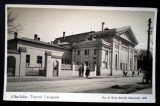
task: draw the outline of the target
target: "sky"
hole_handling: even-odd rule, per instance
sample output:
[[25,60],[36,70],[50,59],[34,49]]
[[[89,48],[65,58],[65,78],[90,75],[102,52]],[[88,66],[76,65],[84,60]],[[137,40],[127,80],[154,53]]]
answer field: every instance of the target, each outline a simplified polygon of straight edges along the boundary
[[[152,21],[151,27],[152,26],[154,30],[155,12],[151,11],[141,10],[136,11],[134,10],[116,10],[96,9],[83,9],[77,8],[79,9],[61,8],[36,8],[16,7],[12,7],[11,10],[14,14],[18,16],[16,20],[16,22],[22,25],[23,29],[19,34],[20,37],[25,37],[33,39],[34,38],[34,34],[37,34],[41,39],[41,41],[45,41],[48,42],[53,41],[58,37],[62,37],[64,31],[66,32],[66,36],[68,36],[74,34],[82,33],[92,31],[100,31],[102,28],[102,22],[106,22],[105,23],[104,27],[110,28],[121,28],[126,26],[130,26],[132,29],[139,43],[136,47],[136,48],[147,49],[147,41],[148,37],[147,33],[148,25],[147,27],[149,17]],[[153,35],[151,35],[151,40],[153,40]]]

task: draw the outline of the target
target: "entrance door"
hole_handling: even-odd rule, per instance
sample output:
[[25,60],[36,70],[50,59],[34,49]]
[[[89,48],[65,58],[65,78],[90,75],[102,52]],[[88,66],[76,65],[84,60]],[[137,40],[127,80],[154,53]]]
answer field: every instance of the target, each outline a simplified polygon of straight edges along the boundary
[[15,76],[15,65],[16,61],[15,57],[11,56],[10,55],[7,59],[7,76]]
[[57,77],[58,75],[58,68],[59,66],[58,61],[54,61],[53,64],[53,77]]

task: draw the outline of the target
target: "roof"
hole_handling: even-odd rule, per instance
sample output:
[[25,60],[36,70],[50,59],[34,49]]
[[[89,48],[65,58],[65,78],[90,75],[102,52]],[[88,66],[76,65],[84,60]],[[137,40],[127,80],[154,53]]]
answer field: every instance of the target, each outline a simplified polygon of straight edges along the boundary
[[116,28],[102,31],[96,32],[93,34],[97,36],[96,37],[100,36],[113,35],[117,35],[127,32],[129,32],[131,38],[135,45],[139,44],[138,43],[138,41],[135,36],[130,26],[125,26],[127,27],[120,28]]
[[89,31],[91,32],[87,32],[73,35],[67,36],[65,36],[65,41],[63,37],[56,38],[54,42],[55,44],[59,41],[58,40],[61,42],[75,43],[78,42],[85,41],[87,36],[91,33],[94,33],[94,31]]
[[67,48],[59,46],[55,44],[52,44],[48,42],[45,42],[41,41],[28,38],[22,37],[20,38],[13,39],[11,40],[7,40],[9,41],[13,41],[17,40],[22,41],[26,41],[31,43],[35,43],[43,45],[50,46],[63,49],[67,49]]
[[9,53],[19,54],[19,51],[17,50],[7,50],[8,54]]
[[[110,35],[117,35],[127,32],[129,32],[129,34],[132,40],[134,45],[137,45],[138,43],[138,42],[130,26],[125,26],[127,27],[120,28],[116,29],[118,28],[109,29],[101,31],[96,31],[98,32],[93,31],[84,33],[77,34],[68,36],[65,37],[65,41],[63,37],[57,38],[55,38],[57,39],[53,42],[56,43],[59,41],[62,43],[63,42],[73,43],[85,41],[87,37],[87,36],[91,36],[100,37]],[[123,38],[119,36],[121,38],[125,40],[127,40]]]
[[117,33],[116,32],[116,28],[107,30],[100,31],[96,31],[98,32],[93,33],[96,37],[101,36],[109,35]]

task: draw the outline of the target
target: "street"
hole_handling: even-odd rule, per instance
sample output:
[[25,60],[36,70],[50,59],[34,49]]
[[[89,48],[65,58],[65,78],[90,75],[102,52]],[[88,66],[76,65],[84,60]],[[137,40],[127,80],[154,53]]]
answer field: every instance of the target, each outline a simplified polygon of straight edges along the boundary
[[116,77],[97,78],[92,78],[88,79],[84,78],[81,79],[81,78],[69,80],[65,79],[66,80],[62,80],[40,81],[28,81],[22,82],[24,81],[14,82],[7,82],[7,91],[20,92],[52,92],[73,93],[80,93],[84,91],[90,90],[101,89],[110,87],[114,85],[120,85],[135,84],[142,81],[142,77],[141,76],[137,76],[135,77],[120,77],[114,78]]

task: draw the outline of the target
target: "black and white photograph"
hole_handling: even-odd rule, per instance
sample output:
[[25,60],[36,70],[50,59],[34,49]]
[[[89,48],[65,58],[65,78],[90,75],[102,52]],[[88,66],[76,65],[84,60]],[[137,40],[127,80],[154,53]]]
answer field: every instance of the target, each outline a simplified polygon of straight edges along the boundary
[[25,5],[7,4],[5,7],[5,26],[5,51],[6,49],[5,55],[4,86],[4,92],[3,99],[11,101],[51,101],[88,102],[128,102],[151,103],[155,102],[155,57],[157,12],[157,8],[149,8],[117,7],[90,6],[44,5]]

